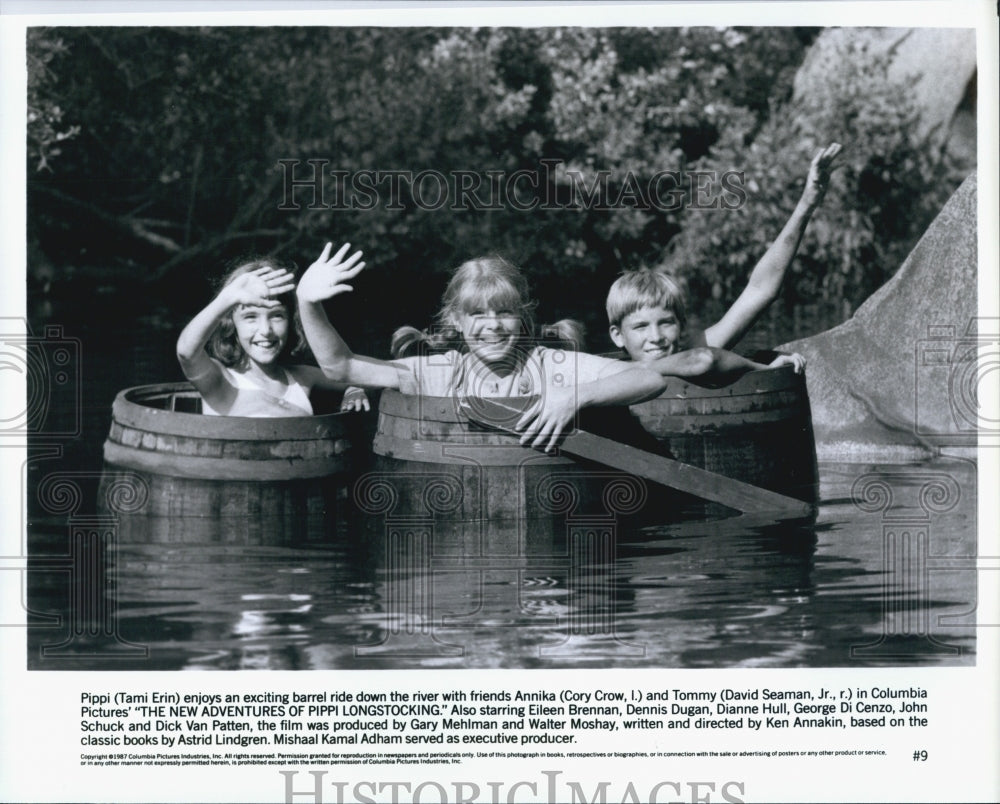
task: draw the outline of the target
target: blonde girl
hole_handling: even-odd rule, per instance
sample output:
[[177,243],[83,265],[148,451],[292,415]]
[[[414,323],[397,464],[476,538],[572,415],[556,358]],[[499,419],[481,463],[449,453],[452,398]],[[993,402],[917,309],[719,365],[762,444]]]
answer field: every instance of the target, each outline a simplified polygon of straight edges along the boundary
[[[581,407],[633,403],[656,395],[665,387],[663,377],[649,369],[562,348],[553,348],[538,344],[533,336],[532,307],[524,279],[518,268],[495,256],[470,260],[456,269],[444,294],[437,331],[427,336],[408,328],[398,331],[394,340],[396,354],[416,340],[425,340],[436,352],[386,361],[355,355],[332,326],[321,302],[353,289],[348,283],[364,268],[359,251],[346,258],[350,245],[345,243],[331,258],[332,244],[328,243],[319,258],[304,273],[296,289],[304,332],[324,374],[330,379],[367,387],[393,388],[412,395],[497,397],[538,396],[538,401],[519,421],[516,428],[524,433],[520,443],[551,450]],[[560,334],[573,340],[577,333],[565,326]]]

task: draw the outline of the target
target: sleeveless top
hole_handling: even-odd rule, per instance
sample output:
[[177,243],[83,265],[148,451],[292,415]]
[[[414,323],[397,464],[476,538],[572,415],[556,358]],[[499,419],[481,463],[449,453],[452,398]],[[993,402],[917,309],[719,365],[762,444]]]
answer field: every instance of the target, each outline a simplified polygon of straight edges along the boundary
[[236,396],[230,408],[224,411],[215,409],[203,397],[202,404],[202,413],[206,415],[217,415],[247,417],[271,417],[304,416],[312,415],[313,411],[306,386],[296,376],[296,367],[283,368],[287,384],[285,392],[279,397],[265,390],[250,376],[232,370],[215,361],[221,370],[225,381],[236,390]]

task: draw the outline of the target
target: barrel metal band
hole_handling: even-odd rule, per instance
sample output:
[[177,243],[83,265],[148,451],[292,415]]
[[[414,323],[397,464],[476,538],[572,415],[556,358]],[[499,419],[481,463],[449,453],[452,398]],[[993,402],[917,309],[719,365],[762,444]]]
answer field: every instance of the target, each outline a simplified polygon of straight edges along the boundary
[[487,466],[558,465],[574,464],[573,460],[565,457],[545,454],[514,443],[502,445],[483,445],[402,439],[379,432],[374,438],[373,447],[375,454],[401,460],[440,464],[465,464]]
[[345,424],[353,414],[341,413],[310,416],[270,417],[242,417],[214,416],[169,410],[144,404],[142,400],[151,400],[168,396],[172,393],[182,394],[191,387],[183,382],[125,389],[118,394],[112,405],[113,420],[123,425],[146,431],[177,436],[255,440],[307,440],[346,436]]

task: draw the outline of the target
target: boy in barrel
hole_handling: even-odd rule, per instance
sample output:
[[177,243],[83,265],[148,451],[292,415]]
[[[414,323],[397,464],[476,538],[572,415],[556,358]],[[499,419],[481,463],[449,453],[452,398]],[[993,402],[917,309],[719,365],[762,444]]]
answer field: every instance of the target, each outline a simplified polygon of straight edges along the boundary
[[726,351],[741,338],[776,297],[812,214],[821,202],[826,190],[833,161],[842,148],[835,142],[816,154],[811,164],[802,196],[780,234],[751,272],[747,286],[720,320],[703,330],[687,331],[683,292],[677,282],[665,273],[648,269],[627,271],[611,286],[606,303],[612,341],[633,361],[644,363],[664,375],[684,377],[703,377],[719,380],[751,370],[790,364],[798,374],[806,363],[800,355],[781,355],[768,366]]

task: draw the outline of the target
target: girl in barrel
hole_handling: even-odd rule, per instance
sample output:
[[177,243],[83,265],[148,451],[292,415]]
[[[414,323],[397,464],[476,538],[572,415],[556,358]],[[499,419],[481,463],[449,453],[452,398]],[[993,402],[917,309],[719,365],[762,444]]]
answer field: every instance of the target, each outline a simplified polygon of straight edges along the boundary
[[[203,414],[256,417],[312,416],[313,410],[309,395],[313,388],[344,390],[347,384],[330,380],[314,365],[284,365],[284,359],[303,350],[305,344],[295,302],[295,278],[290,270],[272,258],[242,260],[222,278],[219,294],[183,329],[177,343],[177,354],[183,373],[201,394]],[[361,389],[348,389],[341,404],[342,411],[368,409],[368,401]]]
[[370,387],[399,389],[403,393],[455,398],[476,397],[539,397],[517,422],[516,429],[522,432],[521,443],[551,450],[582,407],[633,403],[658,395],[666,384],[661,375],[647,368],[579,352],[564,343],[579,334],[566,322],[556,326],[552,346],[543,345],[552,331],[545,331],[541,339],[535,337],[532,310],[525,279],[517,267],[497,256],[474,259],[459,265],[448,284],[437,320],[439,325],[431,334],[404,327],[393,336],[394,355],[420,341],[426,346],[422,354],[386,361],[355,355],[332,326],[321,303],[352,289],[348,282],[364,269],[360,251],[346,257],[350,247],[347,243],[331,256],[332,244],[328,243],[319,257],[306,271],[298,282],[297,293],[304,332],[324,374],[332,380]]

